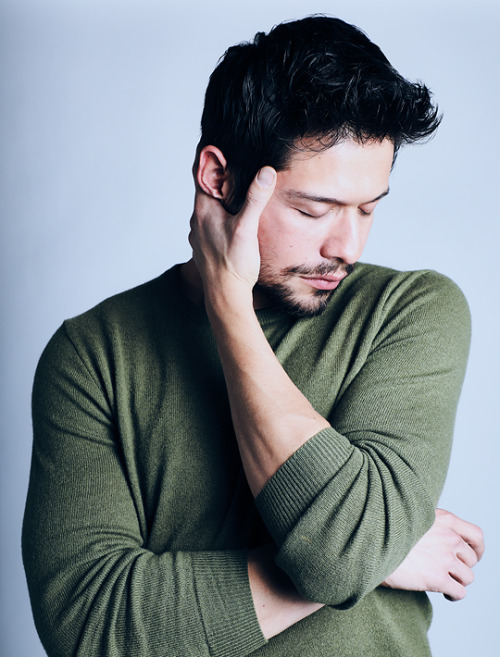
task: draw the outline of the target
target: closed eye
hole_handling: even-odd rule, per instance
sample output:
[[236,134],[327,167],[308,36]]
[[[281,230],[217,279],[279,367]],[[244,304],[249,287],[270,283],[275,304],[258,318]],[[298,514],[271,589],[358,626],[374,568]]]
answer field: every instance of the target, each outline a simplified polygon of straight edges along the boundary
[[309,218],[316,219],[323,217],[326,213],[316,214],[312,214],[303,210],[299,208],[294,208],[298,213]]
[[358,206],[358,211],[361,216],[372,216],[378,204],[378,200],[375,201],[369,204],[363,204],[363,206]]

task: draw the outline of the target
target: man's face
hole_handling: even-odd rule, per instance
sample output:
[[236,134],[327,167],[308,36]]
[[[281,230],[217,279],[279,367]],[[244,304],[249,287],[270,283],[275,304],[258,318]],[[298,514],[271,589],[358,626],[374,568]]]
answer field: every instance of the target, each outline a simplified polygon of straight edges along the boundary
[[352,140],[346,140],[322,152],[301,151],[293,155],[286,169],[278,172],[276,190],[261,216],[259,227],[261,266],[259,281],[255,291],[256,308],[276,302],[294,315],[311,316],[319,313],[325,308],[329,298],[360,257],[366,243],[372,223],[374,209],[380,199],[388,193],[389,179],[394,153],[393,143],[386,139],[382,142],[370,141],[364,145]]

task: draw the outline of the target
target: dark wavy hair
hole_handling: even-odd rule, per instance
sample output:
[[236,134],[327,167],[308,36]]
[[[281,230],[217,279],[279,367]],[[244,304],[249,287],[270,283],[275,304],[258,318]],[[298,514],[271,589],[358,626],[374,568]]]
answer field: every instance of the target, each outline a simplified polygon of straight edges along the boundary
[[228,211],[235,212],[242,206],[248,186],[259,168],[268,164],[278,170],[286,168],[292,153],[298,149],[307,149],[314,140],[314,150],[327,149],[345,138],[353,138],[359,141],[391,139],[397,152],[401,145],[430,137],[441,122],[437,107],[432,104],[429,89],[422,84],[409,82],[394,69],[378,46],[371,42],[361,30],[339,19],[315,15],[300,20],[279,24],[267,34],[258,32],[253,41],[229,48],[212,74],[206,91],[198,152],[206,145],[216,145],[225,155],[234,186],[231,197],[226,203]]

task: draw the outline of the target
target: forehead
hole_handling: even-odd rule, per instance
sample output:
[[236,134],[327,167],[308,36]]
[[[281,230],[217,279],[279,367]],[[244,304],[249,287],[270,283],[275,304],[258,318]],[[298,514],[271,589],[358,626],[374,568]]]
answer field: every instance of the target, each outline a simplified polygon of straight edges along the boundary
[[278,172],[277,193],[283,196],[294,194],[327,198],[332,197],[341,199],[345,202],[358,202],[379,196],[387,188],[394,155],[394,146],[390,140],[360,142],[348,139],[340,142],[329,148],[321,150],[298,150],[292,154],[285,169]]

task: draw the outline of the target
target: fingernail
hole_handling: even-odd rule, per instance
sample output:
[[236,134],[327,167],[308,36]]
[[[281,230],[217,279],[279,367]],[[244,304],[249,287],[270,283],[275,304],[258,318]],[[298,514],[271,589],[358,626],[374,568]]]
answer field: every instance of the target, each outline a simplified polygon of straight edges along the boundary
[[257,176],[257,180],[260,186],[265,188],[270,187],[274,183],[275,177],[275,172],[273,168],[266,166],[259,170]]

